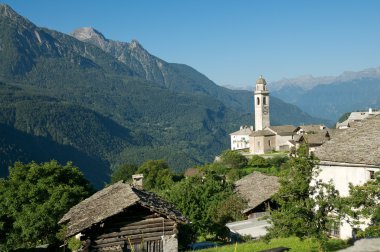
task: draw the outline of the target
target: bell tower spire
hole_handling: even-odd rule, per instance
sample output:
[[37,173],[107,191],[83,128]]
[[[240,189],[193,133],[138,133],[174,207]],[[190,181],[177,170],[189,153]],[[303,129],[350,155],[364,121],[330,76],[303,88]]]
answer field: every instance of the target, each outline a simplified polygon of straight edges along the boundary
[[265,80],[261,74],[260,77],[256,82],[256,85],[254,93],[254,97],[255,117],[255,130],[262,130],[270,126],[269,111],[269,92],[267,88],[267,84]]

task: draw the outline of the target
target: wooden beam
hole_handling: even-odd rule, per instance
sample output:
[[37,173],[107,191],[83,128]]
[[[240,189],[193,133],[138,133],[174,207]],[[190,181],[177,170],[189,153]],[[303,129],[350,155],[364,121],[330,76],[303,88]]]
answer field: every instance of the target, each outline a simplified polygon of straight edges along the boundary
[[108,233],[97,236],[96,235],[96,239],[100,239],[104,238],[115,237],[123,235],[145,234],[148,233],[157,232],[162,231],[160,232],[170,231],[174,231],[175,227],[174,225],[171,226],[167,226],[163,227],[162,225],[157,226],[157,225],[153,227],[150,227],[142,226],[139,228],[134,227],[132,228],[124,229],[123,231],[117,232]]
[[[132,240],[140,239],[141,240],[145,240],[149,238],[153,238],[153,237],[158,240],[160,240],[162,235],[163,235],[163,232],[152,232],[154,233],[144,234],[134,235],[115,237],[117,238],[108,238],[104,239],[94,240],[93,243],[97,245],[102,244],[112,243],[116,242]],[[171,231],[168,232],[165,232],[165,235],[172,235],[175,233]]]

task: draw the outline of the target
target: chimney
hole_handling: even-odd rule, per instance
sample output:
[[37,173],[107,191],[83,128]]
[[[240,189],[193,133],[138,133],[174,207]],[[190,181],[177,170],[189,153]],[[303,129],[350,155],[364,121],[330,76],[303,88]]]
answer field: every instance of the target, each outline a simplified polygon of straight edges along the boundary
[[240,126],[240,130],[244,129],[243,128],[243,126]]
[[132,176],[132,186],[133,186],[139,189],[143,189],[143,176],[144,178],[143,174],[135,174],[133,175]]
[[369,108],[369,113],[371,114],[373,112],[372,108]]

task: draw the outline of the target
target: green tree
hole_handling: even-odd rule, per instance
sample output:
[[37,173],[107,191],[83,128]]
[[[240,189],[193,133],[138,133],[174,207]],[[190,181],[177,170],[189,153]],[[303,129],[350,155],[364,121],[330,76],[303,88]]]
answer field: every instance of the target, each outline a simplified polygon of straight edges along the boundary
[[126,163],[128,164],[123,164],[119,166],[115,169],[111,175],[111,184],[115,183],[121,180],[128,181],[129,181],[132,179],[132,175],[136,173],[138,169],[138,166],[134,164],[132,164]]
[[[343,206],[345,206],[343,213],[351,218],[347,218],[347,219],[353,227],[359,230],[358,235],[360,237],[380,237],[380,206],[378,203],[380,196],[380,172],[376,172],[374,179],[369,181],[363,185],[354,186],[350,183],[350,193],[349,197],[343,199]],[[363,230],[360,229],[360,224],[363,223],[362,219],[371,219],[368,227]]]
[[273,158],[269,158],[267,161],[271,166],[277,168],[281,168],[281,166],[289,160],[289,157],[287,156],[274,156]]
[[328,237],[328,232],[333,224],[339,217],[333,213],[337,210],[339,199],[339,194],[331,183],[323,183],[314,179],[318,173],[318,161],[313,157],[308,156],[306,148],[302,148],[296,157],[292,158],[285,164],[285,168],[280,179],[280,188],[273,198],[279,206],[279,208],[271,212],[271,221],[273,225],[269,229],[267,238],[296,236],[300,238],[316,238],[319,243],[322,252]]
[[191,222],[194,230],[198,236],[204,237],[208,235],[214,236],[214,238],[225,236],[225,222],[236,219],[242,209],[238,203],[231,207],[233,200],[233,184],[227,182],[221,177],[217,175],[208,173],[204,178],[197,177],[197,176],[187,178],[175,184],[171,189],[171,191],[166,193],[165,197],[177,207]]
[[221,162],[227,167],[230,168],[241,168],[246,166],[248,162],[247,158],[242,155],[241,153],[235,151],[229,150],[227,150],[223,152],[220,157]]
[[153,190],[157,191],[164,190],[170,188],[173,184],[173,177],[174,175],[167,164],[164,160],[149,160],[141,165],[136,172],[144,175],[143,181],[143,185],[144,189],[149,190]]
[[74,167],[70,162],[63,166],[54,161],[38,164],[34,162],[26,164],[17,162],[10,168],[8,178],[0,180],[0,229],[3,248],[4,250],[20,248],[26,248],[35,246],[40,244],[56,242],[56,234],[59,229],[58,221],[71,207],[83,199],[89,196],[92,191],[90,185],[78,168]]
[[263,168],[263,167],[267,168],[266,167],[270,166],[270,165],[266,159],[258,155],[253,155],[251,159],[248,161],[248,165],[255,167]]

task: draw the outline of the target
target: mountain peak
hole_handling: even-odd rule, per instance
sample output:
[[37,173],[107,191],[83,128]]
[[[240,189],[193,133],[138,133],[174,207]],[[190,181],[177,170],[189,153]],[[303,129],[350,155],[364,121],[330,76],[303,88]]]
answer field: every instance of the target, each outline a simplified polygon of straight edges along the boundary
[[80,40],[86,40],[95,39],[100,40],[107,41],[107,40],[102,33],[95,29],[91,27],[84,27],[74,30],[71,34],[72,36]]
[[144,49],[140,43],[135,39],[134,39],[130,42],[129,47],[130,49],[134,49],[138,48],[140,49]]
[[0,17],[7,17],[13,19],[22,18],[17,12],[12,9],[9,5],[0,3]]

